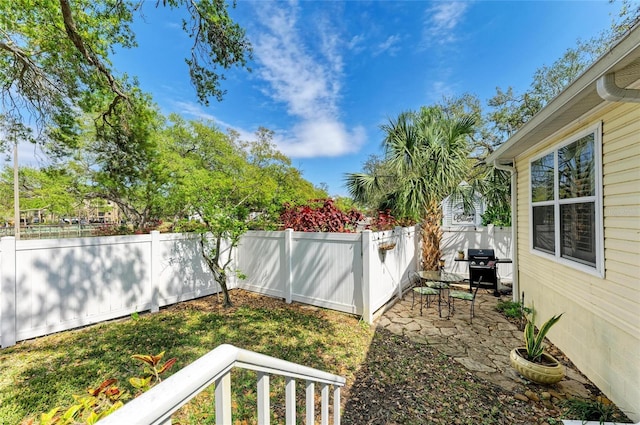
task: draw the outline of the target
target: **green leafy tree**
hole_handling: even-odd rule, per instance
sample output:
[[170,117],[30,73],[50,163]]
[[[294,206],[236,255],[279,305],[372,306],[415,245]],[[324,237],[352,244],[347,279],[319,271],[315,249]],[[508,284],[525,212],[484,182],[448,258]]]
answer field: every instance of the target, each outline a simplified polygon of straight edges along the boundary
[[[359,173],[347,174],[346,181],[349,192],[358,201],[365,202],[373,197],[383,195],[378,210],[389,209],[395,217],[423,220],[423,268],[428,269],[437,269],[440,256],[440,226],[442,215],[440,204],[443,198],[452,193],[469,172],[469,138],[474,132],[474,121],[472,117],[450,117],[440,107],[424,107],[418,112],[405,112],[381,127],[386,135],[383,143],[385,150],[385,168],[392,174],[382,175]],[[390,177],[397,182],[388,192],[381,183]]]
[[[5,112],[20,121],[25,113],[33,117],[41,124],[54,124],[63,129],[72,129],[74,119],[80,111],[96,113],[106,119],[117,112],[117,106],[130,100],[130,94],[126,76],[120,75],[113,68],[109,58],[117,48],[132,48],[136,46],[135,35],[130,27],[136,15],[142,15],[144,2],[128,0],[107,0],[103,1],[81,0],[74,1],[66,0],[34,2],[30,0],[0,0],[0,95]],[[251,48],[243,29],[229,17],[227,3],[223,0],[165,0],[156,2],[156,7],[162,6],[185,12],[182,27],[193,42],[185,60],[199,100],[206,104],[211,96],[221,100],[224,92],[219,82],[225,77],[221,71],[236,66],[245,67]],[[94,108],[92,97],[95,93],[107,94],[111,94],[108,102],[100,102],[104,107],[98,110]]]
[[115,203],[134,227],[141,229],[169,213],[167,199],[170,191],[174,184],[170,170],[166,165],[164,153],[172,149],[163,138],[164,118],[148,96],[135,89],[130,93],[128,105],[122,103],[115,106],[116,112],[107,125],[94,128],[89,121],[78,139],[79,145],[68,168],[75,171],[76,186],[82,193],[83,198],[89,200],[108,200]]
[[237,246],[241,237],[256,217],[269,218],[271,213],[277,212],[285,201],[298,202],[317,191],[312,185],[302,179],[299,172],[290,165],[290,160],[275,149],[271,142],[272,132],[266,129],[258,130],[255,141],[240,141],[236,133],[224,134],[211,122],[186,121],[173,115],[164,136],[172,148],[165,151],[167,172],[171,175],[175,186],[171,188],[169,197],[179,215],[190,217],[202,223],[194,229],[200,233],[200,243],[204,260],[223,292],[225,306],[232,305],[227,283],[230,273],[237,272],[230,269],[233,251]]
[[[73,179],[66,171],[52,167],[41,169],[22,166],[19,170],[19,193],[20,207],[22,211],[45,212],[56,215],[68,215],[75,211],[80,202],[73,186]],[[0,175],[0,192],[4,201],[2,206],[3,210],[7,211],[13,208],[13,168],[6,167]],[[13,216],[9,213],[9,217]]]

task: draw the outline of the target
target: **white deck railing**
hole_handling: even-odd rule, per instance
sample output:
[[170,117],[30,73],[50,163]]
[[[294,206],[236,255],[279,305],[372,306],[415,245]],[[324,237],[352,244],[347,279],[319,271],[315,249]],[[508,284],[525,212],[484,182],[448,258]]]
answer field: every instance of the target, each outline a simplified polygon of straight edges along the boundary
[[333,425],[340,425],[340,388],[347,382],[343,377],[225,344],[211,351],[140,396],[132,400],[103,420],[99,421],[99,425],[122,424],[149,425],[153,424],[164,425],[171,423],[171,415],[208,386],[215,382],[215,412],[217,425],[232,425],[231,392],[231,368],[238,367],[257,371],[257,405],[258,423],[262,425],[270,425],[270,398],[269,381],[270,375],[284,376],[286,380],[285,398],[286,424],[291,425],[296,423],[295,379],[306,380],[306,424],[315,424],[314,398],[315,384],[321,384],[321,424],[329,425],[329,409],[330,387],[333,386]]

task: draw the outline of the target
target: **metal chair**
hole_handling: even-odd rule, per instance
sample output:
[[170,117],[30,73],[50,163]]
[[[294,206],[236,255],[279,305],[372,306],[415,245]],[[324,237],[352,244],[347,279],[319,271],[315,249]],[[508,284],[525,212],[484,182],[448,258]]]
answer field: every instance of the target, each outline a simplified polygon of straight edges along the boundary
[[474,316],[474,306],[476,297],[478,290],[481,286],[482,276],[480,276],[477,282],[469,281],[472,288],[472,292],[464,291],[456,291],[458,290],[449,291],[449,300],[450,316],[455,310],[455,305],[454,303],[456,299],[470,302],[470,322],[471,324]]
[[415,303],[415,295],[418,294],[420,295],[420,313],[422,316],[423,303],[423,297],[427,297],[426,298],[427,309],[431,302],[430,297],[434,296],[438,296],[439,292],[437,289],[434,289],[424,285],[424,281],[417,272],[413,271],[409,271],[408,276],[410,283],[413,287],[412,288],[412,310]]

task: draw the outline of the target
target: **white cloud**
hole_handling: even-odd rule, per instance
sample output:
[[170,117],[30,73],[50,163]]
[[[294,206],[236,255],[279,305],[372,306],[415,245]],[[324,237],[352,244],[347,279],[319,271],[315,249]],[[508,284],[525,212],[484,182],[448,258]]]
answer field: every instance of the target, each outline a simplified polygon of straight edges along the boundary
[[441,101],[445,97],[450,97],[456,95],[456,88],[444,81],[434,81],[431,86],[431,88],[429,91],[429,98],[434,102]]
[[[303,120],[296,124],[289,130],[275,129],[274,142],[282,152],[289,156],[299,158],[308,158],[321,156],[332,157],[357,151],[366,141],[366,136],[364,128],[359,126],[349,131],[344,124],[334,119],[324,119],[319,117],[314,120]],[[173,103],[178,113],[200,119],[213,121],[218,128],[223,131],[230,129],[238,132],[240,139],[248,141],[256,139],[255,132],[235,126],[227,122],[218,119],[213,115],[208,113],[198,104],[192,102],[174,101]]]
[[173,103],[179,114],[181,114],[194,117],[198,119],[213,121],[217,127],[222,131],[230,129],[235,131],[239,134],[239,138],[246,141],[255,140],[255,132],[241,128],[234,125],[218,119],[213,115],[208,113],[198,104],[192,102],[174,101]]
[[333,157],[356,151],[366,142],[366,134],[363,127],[358,126],[351,130],[346,129],[345,125],[335,120],[307,120],[295,125],[291,131],[281,136],[277,134],[274,141],[286,155],[297,158],[306,158],[322,156]]
[[396,34],[390,36],[383,42],[378,45],[377,49],[374,53],[374,55],[379,55],[383,53],[387,52],[391,55],[394,55],[399,49],[399,42],[401,41],[401,37]]
[[365,47],[364,48],[365,37],[363,34],[359,34],[352,37],[347,44],[348,49],[353,51],[355,53],[359,53],[363,51],[364,51]]
[[208,113],[202,109],[199,105],[192,102],[177,101],[172,102],[178,110],[180,114],[190,115],[198,119],[217,121],[214,115]]
[[284,153],[293,157],[337,156],[348,153],[356,152],[365,141],[364,133],[361,128],[349,130],[338,118],[340,111],[338,106],[343,80],[343,58],[340,50],[346,46],[338,36],[339,32],[332,27],[331,20],[318,17],[315,27],[311,26],[300,28],[302,24],[298,20],[298,6],[294,3],[256,2],[255,6],[262,28],[251,35],[256,60],[259,65],[256,70],[257,76],[267,84],[264,93],[285,106],[288,115],[298,121],[290,130],[276,130],[275,142]]
[[426,42],[434,42],[440,44],[446,44],[456,42],[457,38],[455,30],[463,19],[469,3],[458,1],[452,2],[437,2],[426,11],[427,19],[426,17],[424,36]]

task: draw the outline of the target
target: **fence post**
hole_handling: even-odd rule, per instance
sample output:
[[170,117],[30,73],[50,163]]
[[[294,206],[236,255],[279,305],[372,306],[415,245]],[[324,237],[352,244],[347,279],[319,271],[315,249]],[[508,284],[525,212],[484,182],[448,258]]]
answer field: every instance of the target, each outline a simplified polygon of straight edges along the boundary
[[371,275],[370,271],[371,261],[370,254],[371,256],[372,234],[371,230],[366,230],[361,233],[362,249],[362,298],[363,302],[362,311],[362,318],[367,324],[372,324],[373,320],[373,314],[371,306]]
[[160,242],[159,237],[161,232],[155,230],[150,231],[151,237],[151,261],[150,284],[150,311],[154,313],[159,311],[159,276],[161,269],[160,248],[159,250]]
[[284,234],[284,242],[285,246],[284,253],[284,268],[283,268],[285,275],[285,297],[286,303],[292,303],[293,282],[292,265],[292,257],[293,229],[285,229]]
[[396,226],[393,231],[395,236],[397,240],[397,245],[398,259],[396,263],[396,275],[398,284],[398,300],[402,299],[403,285],[403,275],[402,268],[404,264],[403,258],[406,251],[405,247],[406,241],[404,229],[400,226]]
[[0,346],[5,347],[15,345],[16,341],[16,261],[16,238],[12,236],[10,237],[4,237],[0,239],[0,250],[1,254],[0,269],[0,331],[1,335],[0,342]]
[[421,225],[418,223],[414,225],[414,257],[417,261],[413,270],[422,270],[422,252],[421,248],[422,244],[422,232]]

